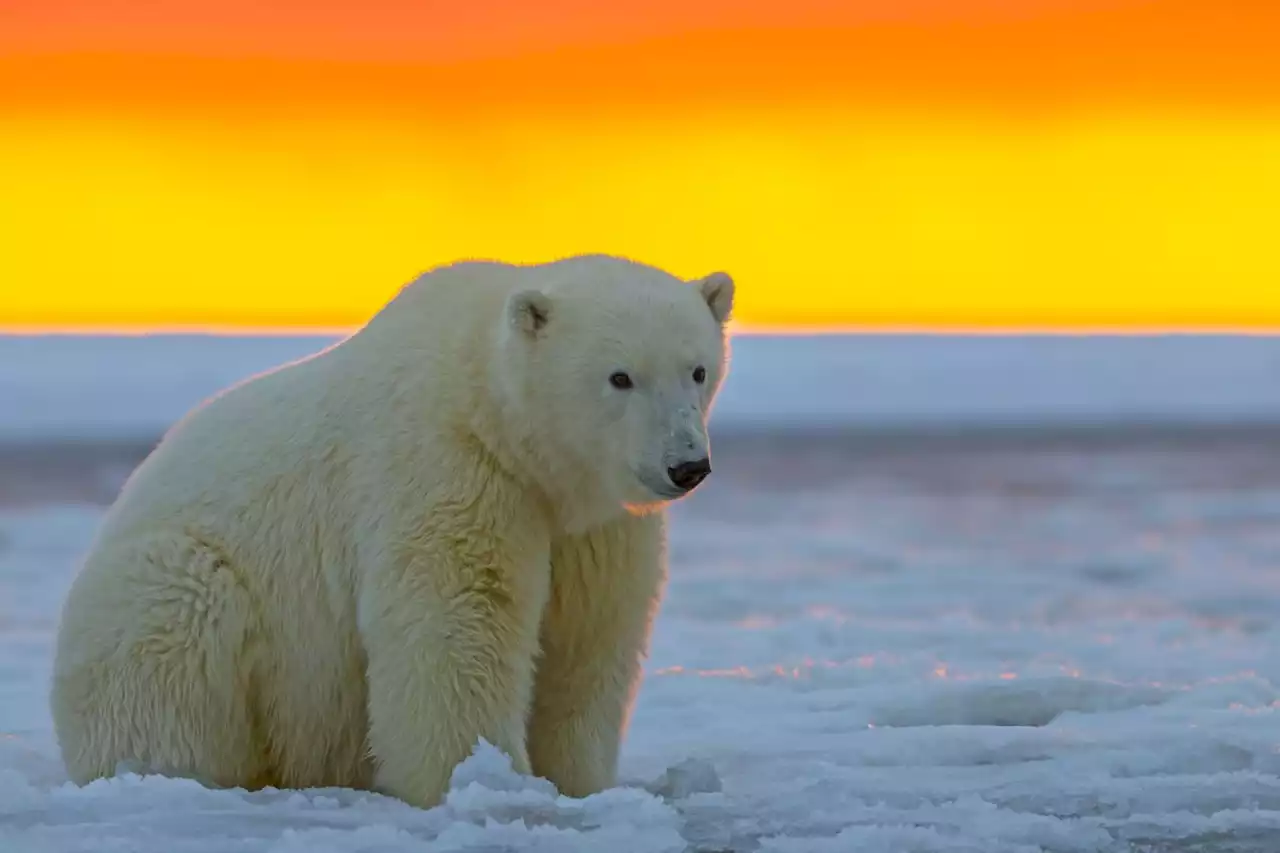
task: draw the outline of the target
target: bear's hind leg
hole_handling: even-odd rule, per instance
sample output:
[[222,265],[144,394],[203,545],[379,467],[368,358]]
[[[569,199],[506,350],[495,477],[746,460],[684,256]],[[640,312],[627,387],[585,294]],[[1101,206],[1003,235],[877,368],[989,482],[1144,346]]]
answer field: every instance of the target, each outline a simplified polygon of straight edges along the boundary
[[258,788],[270,783],[270,764],[255,715],[251,642],[256,620],[252,597],[237,571],[217,547],[201,538],[186,535],[160,538],[95,556],[70,591],[60,628],[51,700],[56,732],[70,777],[78,784],[114,774],[119,770],[192,778],[209,786]]

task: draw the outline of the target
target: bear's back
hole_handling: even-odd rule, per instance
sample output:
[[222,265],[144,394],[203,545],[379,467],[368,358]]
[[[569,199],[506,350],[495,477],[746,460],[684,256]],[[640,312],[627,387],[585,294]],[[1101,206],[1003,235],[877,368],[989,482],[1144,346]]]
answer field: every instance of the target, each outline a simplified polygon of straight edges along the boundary
[[132,472],[105,521],[104,533],[133,526],[135,520],[150,525],[162,517],[187,518],[222,516],[261,511],[262,493],[291,472],[299,472],[315,461],[316,450],[327,444],[322,434],[334,424],[323,413],[323,384],[317,369],[330,354],[324,352],[310,359],[287,364],[235,384],[201,403],[173,425],[145,460]]

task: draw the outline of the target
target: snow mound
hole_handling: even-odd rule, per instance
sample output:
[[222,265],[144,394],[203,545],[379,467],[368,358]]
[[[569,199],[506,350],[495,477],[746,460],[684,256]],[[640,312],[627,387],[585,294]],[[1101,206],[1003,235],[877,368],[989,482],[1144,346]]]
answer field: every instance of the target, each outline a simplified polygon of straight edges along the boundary
[[468,851],[566,851],[628,850],[637,853],[678,853],[686,848],[678,812],[656,796],[640,789],[616,788],[585,799],[562,797],[548,781],[515,774],[507,756],[482,740],[469,758],[456,768],[444,803],[426,811],[377,794],[337,789],[253,792],[209,789],[189,780],[125,774],[79,787],[66,783],[46,788],[31,782],[10,765],[11,754],[0,768],[0,850],[48,853],[81,853],[148,849],[146,839],[163,840],[163,849],[175,853],[211,853],[229,850],[261,850],[273,853],[337,853],[385,851],[461,852]]

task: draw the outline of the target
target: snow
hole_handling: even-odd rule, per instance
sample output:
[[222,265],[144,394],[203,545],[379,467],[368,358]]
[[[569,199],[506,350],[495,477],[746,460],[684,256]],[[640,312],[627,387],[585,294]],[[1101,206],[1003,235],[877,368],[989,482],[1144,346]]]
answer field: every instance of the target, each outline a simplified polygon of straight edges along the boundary
[[1034,851],[1273,851],[1280,832],[1280,591],[1280,466],[1261,445],[1201,451],[1132,449],[921,451],[901,447],[866,460],[834,440],[807,451],[826,460],[824,481],[786,484],[760,475],[752,452],[729,441],[715,479],[674,512],[671,580],[624,754],[622,787],[582,801],[559,797],[545,783],[513,776],[501,755],[484,745],[457,771],[448,803],[425,812],[376,795],[346,791],[214,792],[185,781],[125,776],[79,788],[64,783],[45,703],[51,643],[59,602],[101,510],[86,506],[37,506],[0,514],[0,798],[0,851],[341,851],[419,850],[858,851],[865,853],[1030,853]]
[[[1274,339],[1168,340],[1095,343],[873,340],[738,340],[734,380],[747,389],[727,406],[713,478],[673,512],[670,581],[623,754],[620,787],[581,801],[559,796],[546,782],[517,776],[501,754],[484,743],[456,770],[447,802],[430,811],[354,790],[219,792],[182,780],[123,775],[80,788],[66,782],[47,709],[49,667],[60,602],[103,509],[94,504],[0,502],[0,852],[367,853],[386,851],[545,851],[846,853],[1275,853],[1280,844],[1280,456],[1267,438],[1224,432],[1219,440],[946,444],[914,439],[868,442],[858,433],[787,433],[784,428],[828,423],[994,421],[1017,414],[1052,421],[1117,414],[1148,419],[1263,418],[1277,411]],[[92,438],[161,426],[221,382],[308,351],[316,341],[116,343],[37,339],[18,365],[13,339],[0,341],[0,417],[19,438],[50,427]],[[967,381],[987,395],[975,404],[949,386]],[[876,384],[897,374],[920,380],[895,391]],[[983,376],[1018,351],[999,379]],[[767,428],[767,441],[730,427]]]
[[[733,381],[726,384],[715,414],[717,424],[754,427],[855,425],[869,426],[1044,423],[1280,420],[1280,336],[933,336],[911,335],[829,336],[744,336],[733,339]],[[253,373],[314,353],[338,340],[331,337],[176,336],[0,336],[0,438],[126,436],[162,429],[210,394]]]

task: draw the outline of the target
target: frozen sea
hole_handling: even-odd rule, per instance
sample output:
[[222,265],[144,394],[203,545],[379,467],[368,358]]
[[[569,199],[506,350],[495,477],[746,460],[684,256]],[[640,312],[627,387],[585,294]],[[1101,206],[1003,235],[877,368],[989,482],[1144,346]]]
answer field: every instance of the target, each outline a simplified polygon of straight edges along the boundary
[[217,792],[183,780],[123,776],[79,788],[65,782],[46,704],[49,663],[61,599],[107,502],[157,434],[194,403],[231,381],[322,347],[324,338],[0,338],[0,852],[105,851],[148,853],[460,851],[903,853],[1275,853],[1280,852],[1280,338],[898,338],[741,338],[714,426],[715,475],[672,513],[671,577],[624,751],[620,787],[583,800],[560,797],[546,783],[513,775],[501,756],[483,744],[457,769],[447,802],[428,812],[373,794],[341,790]]

